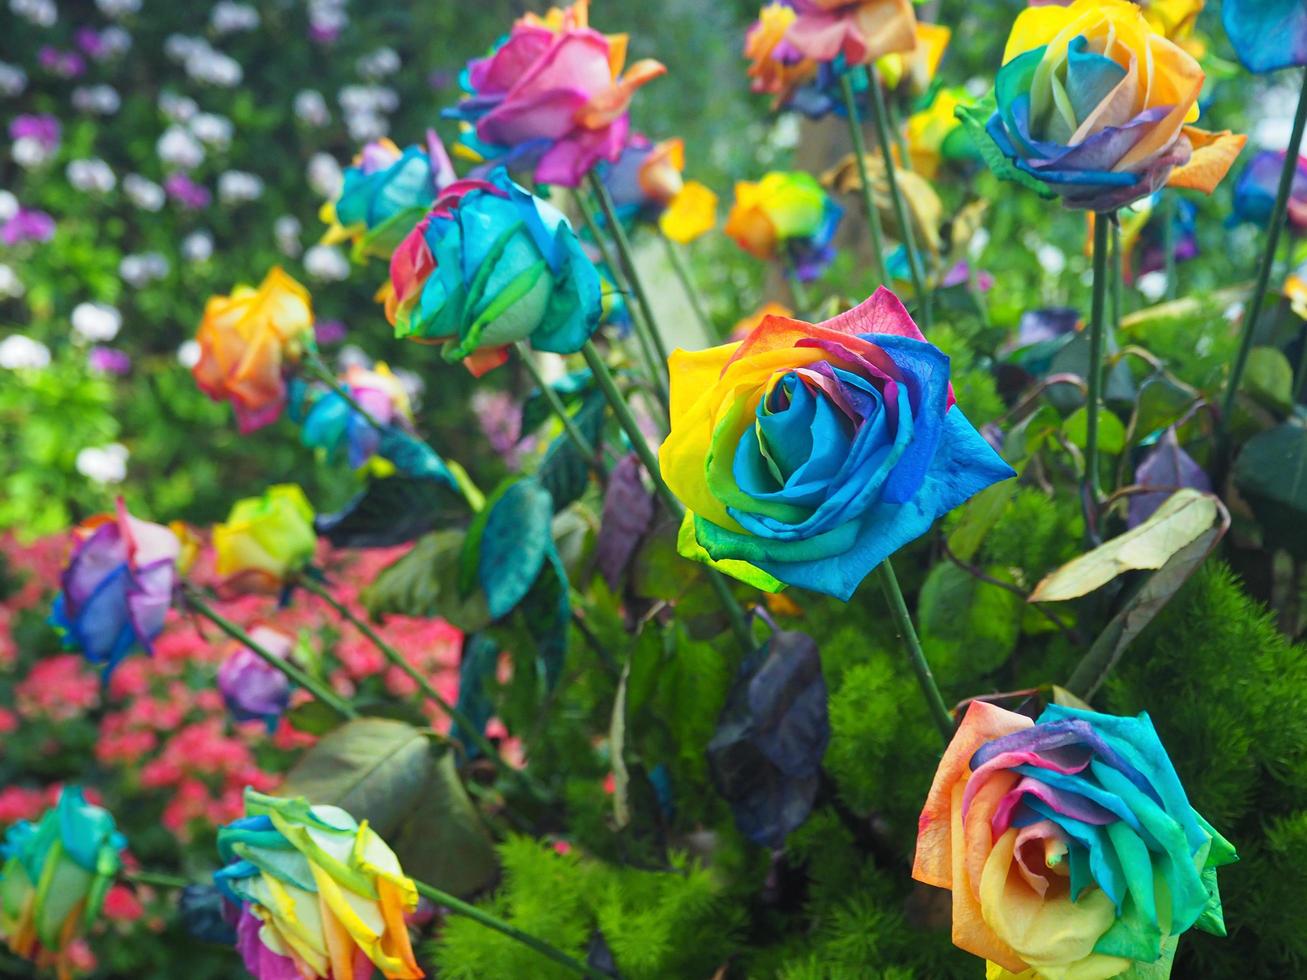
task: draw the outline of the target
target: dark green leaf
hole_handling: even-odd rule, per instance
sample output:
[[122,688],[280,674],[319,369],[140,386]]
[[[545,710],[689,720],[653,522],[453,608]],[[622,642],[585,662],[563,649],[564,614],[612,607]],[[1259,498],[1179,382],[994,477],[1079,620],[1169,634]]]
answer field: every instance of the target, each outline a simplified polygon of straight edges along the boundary
[[1282,352],[1272,347],[1255,347],[1249,354],[1246,371],[1240,389],[1260,405],[1282,415],[1287,415],[1293,409],[1293,370],[1288,360]]
[[[494,680],[499,659],[500,647],[492,638],[483,633],[474,633],[465,637],[463,645],[457,706],[461,713],[471,721],[479,734],[484,734],[487,723],[495,710],[490,694],[490,684]],[[480,750],[456,722],[451,728],[450,737],[463,743],[469,758],[480,755]]]
[[314,528],[335,547],[350,548],[389,547],[411,541],[434,528],[460,523],[467,518],[467,507],[460,495],[442,482],[398,475],[387,478],[373,478],[367,488],[337,513],[317,516]]
[[477,578],[486,596],[489,613],[496,619],[508,614],[528,593],[547,557],[556,557],[552,536],[553,498],[540,483],[532,479],[523,479],[509,486],[496,502],[487,505],[488,515],[479,545]]
[[490,620],[484,595],[477,589],[465,598],[458,588],[460,558],[464,551],[465,535],[460,531],[446,530],[427,535],[419,540],[410,551],[386,568],[363,590],[361,598],[369,613],[375,616],[391,613],[421,617],[439,616],[465,632],[474,632],[486,626]]
[[1263,528],[1273,528],[1276,546],[1286,548],[1298,558],[1307,558],[1307,470],[1307,428],[1296,417],[1257,435],[1247,442],[1236,461],[1234,479],[1240,491],[1250,504]]
[[[555,511],[560,511],[579,498],[588,486],[593,462],[586,459],[567,433],[563,431],[549,445],[536,476],[553,498]],[[589,394],[573,417],[578,428],[596,450],[600,451],[605,411],[607,404],[602,392],[594,391]]]
[[316,735],[323,735],[340,726],[343,717],[334,709],[315,698],[296,706],[289,711],[286,716],[288,723],[296,730]]
[[[524,436],[537,430],[552,413],[552,408],[538,387],[533,388],[522,405],[520,433]],[[592,373],[586,368],[568,374],[549,385],[568,408],[592,386]]]

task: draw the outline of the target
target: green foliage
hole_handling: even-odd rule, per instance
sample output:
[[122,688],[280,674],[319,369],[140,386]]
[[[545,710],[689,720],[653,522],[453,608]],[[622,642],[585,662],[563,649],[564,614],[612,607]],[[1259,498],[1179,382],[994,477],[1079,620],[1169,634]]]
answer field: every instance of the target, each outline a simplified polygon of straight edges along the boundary
[[1009,505],[985,539],[980,552],[985,564],[1020,570],[1025,584],[1030,588],[1048,572],[1079,554],[1079,543],[1083,535],[1083,519],[1078,502],[1068,495],[1052,496],[1036,488],[1023,486],[1014,493]]
[[[499,847],[504,873],[503,883],[482,906],[521,930],[547,938],[553,946],[583,961],[594,938],[602,936],[622,975],[635,979],[708,976],[729,956],[742,923],[742,910],[729,901],[712,872],[684,855],[673,854],[665,870],[617,867],[570,852],[561,853],[546,843],[514,835]],[[564,978],[574,975],[512,939],[465,918],[451,916],[431,952],[441,976],[453,978],[518,977]]]

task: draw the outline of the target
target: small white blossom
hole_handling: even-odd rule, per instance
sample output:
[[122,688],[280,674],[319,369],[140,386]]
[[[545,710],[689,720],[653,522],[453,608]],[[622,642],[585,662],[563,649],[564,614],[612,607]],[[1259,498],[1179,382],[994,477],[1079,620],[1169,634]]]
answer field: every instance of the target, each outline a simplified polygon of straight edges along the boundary
[[1051,244],[1045,243],[1040,245],[1036,251],[1036,257],[1041,267],[1052,276],[1059,276],[1066,268],[1066,257],[1064,251]]
[[222,173],[218,178],[218,198],[225,204],[240,204],[256,200],[263,194],[264,184],[261,178],[249,172],[232,170]]
[[350,271],[349,260],[341,250],[333,246],[329,246],[318,244],[308,249],[304,257],[304,265],[307,272],[311,277],[320,281],[341,281],[349,277]]
[[330,113],[325,100],[319,91],[305,89],[296,94],[293,105],[293,111],[298,120],[308,126],[319,127],[327,125],[330,121]]
[[164,41],[163,48],[166,57],[177,63],[183,63],[200,51],[209,50],[209,44],[202,38],[175,33],[167,36]]
[[142,4],[142,0],[96,0],[96,6],[100,13],[111,19],[120,19],[140,11]]
[[132,45],[132,37],[125,29],[117,25],[111,25],[100,32],[100,43],[106,58],[118,57],[129,51]]
[[184,368],[189,369],[197,364],[201,355],[201,348],[198,342],[193,339],[185,340],[177,349],[177,362]]
[[317,152],[311,157],[307,166],[307,180],[312,190],[323,198],[333,199],[339,194],[343,181],[343,173],[337,161],[326,152]]
[[84,302],[78,304],[72,311],[71,320],[74,333],[80,338],[88,342],[101,343],[113,340],[120,331],[122,323],[122,315],[115,307],[105,304]]
[[198,167],[205,159],[205,152],[201,143],[187,130],[176,124],[167,128],[157,142],[156,149],[161,161],[170,166],[188,170]]
[[1167,277],[1164,271],[1155,270],[1139,276],[1136,281],[1136,285],[1141,294],[1151,303],[1158,302],[1164,295],[1167,288]]
[[157,212],[164,206],[166,199],[165,191],[160,185],[138,174],[128,174],[123,178],[122,187],[124,192],[134,205],[148,212]]
[[395,74],[401,68],[401,60],[399,55],[393,48],[383,47],[357,59],[356,70],[361,77],[371,80],[378,80]]
[[75,465],[78,472],[94,482],[104,484],[120,483],[125,479],[129,452],[126,447],[119,443],[112,443],[102,447],[88,447],[79,451],[76,457]]
[[121,106],[121,99],[116,89],[106,84],[99,84],[91,86],[80,86],[74,89],[72,96],[72,104],[78,111],[107,116],[116,113]]
[[16,15],[39,27],[51,27],[57,22],[58,16],[57,8],[53,0],[10,0],[9,9]]
[[186,122],[200,110],[194,100],[169,91],[163,91],[158,98],[158,106],[161,112],[171,121],[177,123]]
[[170,268],[166,258],[157,251],[124,256],[119,265],[119,274],[128,284],[136,288],[140,288],[167,275]]
[[194,80],[223,88],[232,88],[240,84],[243,78],[243,70],[239,62],[229,56],[206,46],[204,50],[198,51],[186,59],[185,66],[188,75]]
[[51,358],[49,348],[41,342],[21,334],[11,334],[0,342],[0,367],[11,370],[44,368],[49,365]]
[[181,252],[184,258],[191,262],[203,262],[208,260],[213,252],[214,243],[211,235],[205,231],[194,231],[183,239],[181,245]]
[[68,179],[75,189],[85,192],[106,193],[112,190],[116,184],[116,179],[112,170],[106,162],[98,158],[89,158],[70,161],[66,169]]
[[978,260],[985,250],[989,243],[990,239],[990,234],[986,228],[982,227],[977,229],[968,243],[967,248],[968,255],[973,261]]
[[4,222],[15,215],[18,211],[20,206],[17,199],[10,191],[0,188],[0,223]]
[[212,113],[202,112],[197,114],[189,120],[189,127],[193,135],[206,145],[221,149],[227,148],[231,143],[234,128],[230,119]]
[[27,85],[27,74],[21,67],[0,61],[0,95],[7,97],[15,97],[22,94],[25,90]]
[[346,124],[349,135],[352,141],[360,143],[368,142],[383,137],[388,133],[389,125],[385,117],[371,112],[349,113],[346,118]]
[[345,372],[353,368],[371,369],[372,365],[371,359],[367,353],[358,346],[353,344],[344,344],[337,353],[336,362],[340,371]]
[[49,162],[55,151],[51,149],[41,140],[28,136],[24,136],[14,140],[10,150],[11,155],[15,162],[25,169],[36,169]]
[[374,85],[348,85],[343,87],[338,94],[338,102],[343,111],[350,112],[370,112],[389,113],[398,109],[399,99],[396,91],[386,86]]
[[24,295],[25,287],[15,270],[9,265],[0,263],[0,298],[18,298]]
[[258,11],[252,6],[227,0],[222,0],[213,7],[210,16],[210,25],[216,33],[223,34],[254,30],[260,25],[260,17]]
[[278,249],[284,254],[290,257],[297,257],[302,249],[300,239],[302,228],[300,221],[292,215],[282,215],[275,220],[273,229]]

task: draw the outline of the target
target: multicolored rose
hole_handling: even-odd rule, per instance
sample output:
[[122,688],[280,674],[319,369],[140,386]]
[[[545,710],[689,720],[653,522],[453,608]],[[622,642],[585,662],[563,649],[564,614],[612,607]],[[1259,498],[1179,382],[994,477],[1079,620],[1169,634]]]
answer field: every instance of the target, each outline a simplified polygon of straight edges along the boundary
[[395,247],[429,208],[441,190],[456,179],[452,164],[437,134],[429,129],[424,147],[414,145],[402,150],[390,140],[384,138],[367,144],[344,172],[341,191],[335,200],[324,204],[320,217],[330,226],[324,244],[352,241],[357,255],[374,255],[388,258]]
[[293,484],[271,486],[263,496],[240,500],[232,508],[226,522],[213,526],[212,540],[216,555],[216,571],[225,581],[226,589],[235,592],[277,592],[311,561],[315,553],[317,538],[313,523],[314,511],[300,487]]
[[370,419],[357,411],[339,394],[333,391],[324,391],[316,396],[304,415],[301,430],[301,440],[306,446],[323,449],[328,455],[335,455],[344,446],[350,467],[359,468],[373,458],[379,446],[381,435],[374,422],[384,426],[394,423],[411,424],[412,410],[407,390],[385,363],[379,363],[371,368],[353,364],[339,381],[353,401],[366,412]]
[[896,550],[927,531],[934,520],[989,485],[1015,475],[952,402],[948,357],[927,342],[895,295],[882,287],[864,304],[819,325],[768,315],[743,341],[696,352],[677,350],[671,355],[671,431],[659,454],[663,477],[689,511],[679,547],[683,555],[712,563],[723,571],[770,592],[792,584],[847,600],[865,576]]
[[488,164],[532,171],[534,181],[574,188],[599,160],[617,161],[629,133],[628,105],[636,89],[664,73],[666,67],[651,58],[635,62],[623,75],[628,41],[626,34],[604,35],[588,26],[588,0],[579,0],[565,9],[553,8],[544,18],[527,13],[487,57],[470,62],[460,79],[468,97],[446,114],[470,124],[461,142],[466,152]]
[[5,861],[0,868],[0,935],[12,953],[41,969],[53,969],[62,980],[73,977],[70,947],[98,919],[105,896],[119,871],[125,842],[109,812],[86,801],[81,788],[65,787],[54,808],[47,810],[36,824],[21,820],[9,828],[0,849]]
[[663,235],[676,242],[689,243],[711,230],[716,222],[717,195],[698,181],[685,181],[682,176],[685,165],[684,145],[680,139],[668,139],[655,144],[641,134],[633,134],[616,162],[602,170],[602,180],[612,199],[619,218],[657,222]]
[[[1255,154],[1243,170],[1235,184],[1233,203],[1233,220],[1253,223],[1263,227],[1268,224],[1273,212],[1282,173],[1286,163],[1287,152],[1264,150]],[[1300,156],[1294,168],[1286,214],[1290,228],[1299,232],[1307,231],[1307,157]]]
[[1125,0],[1077,0],[1069,6],[1039,6],[1022,11],[1013,27],[995,84],[996,109],[984,129],[995,155],[1005,159],[1001,175],[1017,179],[1050,197],[1059,195],[1067,207],[1105,212],[1120,208],[1165,186],[1195,189],[1209,194],[1225,175],[1245,143],[1243,135],[1205,132],[1191,125],[1200,116],[1197,101],[1205,76],[1196,59],[1154,29],[1138,5]]
[[[290,681],[284,673],[268,663],[247,647],[236,645],[225,658],[217,673],[217,686],[232,717],[237,721],[262,720],[272,732],[289,704],[291,692]],[[289,657],[295,645],[294,638],[274,628],[260,625],[250,630],[250,638],[265,650],[282,660]]]
[[418,893],[413,880],[404,875],[395,854],[375,832],[336,806],[310,805],[303,798],[281,799],[245,790],[245,817],[219,830],[217,849],[226,866],[214,878],[228,898],[240,905],[236,944],[248,972],[261,980],[368,977],[377,969],[388,980],[409,980],[425,976],[414,957],[404,916],[418,907]]
[[176,534],[169,528],[132,517],[120,498],[115,513],[95,516],[73,528],[73,552],[61,578],[61,590],[54,603],[51,620],[67,644],[81,651],[89,661],[110,670],[136,645],[150,653],[153,639],[161,632],[178,580],[182,546]]
[[568,221],[556,208],[512,182],[500,168],[486,180],[460,180],[446,189],[430,212],[396,249],[391,261],[387,313],[397,336],[444,345],[442,355],[450,362],[462,361],[477,376],[505,362],[510,345],[527,339],[538,350],[564,354],[580,351],[600,323],[602,302],[599,276]]
[[786,31],[786,40],[803,55],[820,62],[831,62],[841,57],[846,65],[866,64],[889,54],[912,52],[916,45],[916,20],[911,0],[789,0],[797,16]]
[[1241,62],[1250,72],[1263,73],[1289,67],[1307,65],[1307,6],[1300,0],[1222,0],[1221,9],[1225,30]]
[[312,342],[313,315],[308,290],[277,266],[270,270],[259,287],[237,286],[230,295],[209,298],[196,338],[201,354],[192,371],[199,388],[212,399],[231,402],[241,433],[247,433],[277,420],[288,400],[284,372]]
[[740,181],[735,184],[735,200],[723,229],[741,248],[760,259],[785,261],[801,281],[811,281],[821,274],[834,258],[833,240],[844,212],[814,177],[803,171],[785,172],[776,171],[767,174],[757,182]]
[[1036,976],[1052,980],[1104,980],[1136,967],[1150,967],[1149,976],[1168,977],[1178,936],[1191,928],[1225,935],[1215,869],[1237,859],[1233,847],[1194,810],[1148,716],[1118,717],[1057,705],[1048,706],[1036,721],[981,701],[972,703],[940,763],[920,818],[913,878],[952,891],[954,944],[991,962],[990,977]]

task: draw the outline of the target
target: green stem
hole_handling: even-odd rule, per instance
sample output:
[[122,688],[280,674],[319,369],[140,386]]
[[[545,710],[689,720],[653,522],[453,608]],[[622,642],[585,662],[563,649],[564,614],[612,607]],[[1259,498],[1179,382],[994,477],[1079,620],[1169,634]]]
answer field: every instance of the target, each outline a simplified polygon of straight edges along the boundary
[[660,232],[658,237],[663,241],[669,261],[679,281],[696,317],[705,331],[707,337],[711,340],[715,331],[703,305],[702,300],[678,247],[675,243]]
[[487,912],[448,893],[419,881],[414,882],[419,893],[454,912],[462,915],[503,934],[529,947],[549,959],[582,976],[604,980],[608,980],[608,975],[564,953],[552,945],[513,926],[507,922]]
[[1166,283],[1164,297],[1168,301],[1175,299],[1178,293],[1175,247],[1175,224],[1177,213],[1177,192],[1162,190],[1162,219],[1165,223],[1163,231],[1163,241]]
[[642,312],[628,300],[633,294],[626,281],[623,269],[612,251],[607,237],[603,235],[592,208],[580,189],[573,192],[573,199],[591,236],[596,243],[605,264],[618,287],[627,286],[625,293],[635,335],[648,379],[665,403],[663,388],[663,375],[664,367],[660,364],[650,336],[649,328],[643,319]]
[[1111,222],[1111,270],[1112,306],[1110,322],[1114,332],[1118,330],[1125,311],[1124,286],[1125,268],[1120,225],[1118,219]]
[[[663,480],[657,456],[640,430],[637,422],[616,384],[615,380],[592,341],[588,341],[582,351],[586,361],[610,404],[618,421],[653,482],[657,495],[672,516],[678,519],[683,519],[685,508]],[[714,569],[709,569],[709,579],[724,607],[730,620],[732,630],[745,650],[750,652],[754,646],[751,632],[743,612],[722,575]]]
[[801,319],[808,317],[813,312],[810,308],[807,292],[800,279],[793,261],[788,254],[784,256],[784,264],[786,279],[791,293],[796,315]]
[[172,888],[181,889],[194,884],[190,880],[171,874],[141,870],[125,871],[120,876],[125,880],[133,883],[164,888]]
[[427,678],[420,673],[402,654],[383,639],[366,620],[358,616],[345,604],[339,600],[319,581],[304,577],[297,583],[324,601],[339,615],[362,633],[390,664],[398,668],[417,684],[426,697],[465,732],[467,738],[477,745],[483,754],[502,774],[523,781],[537,796],[541,795],[520,770],[515,769],[502,759],[495,747],[463,712],[443,698]]
[[1243,320],[1241,342],[1226,390],[1218,423],[1218,443],[1224,447],[1238,392],[1251,350],[1257,323],[1260,318],[1281,233],[1284,226],[1287,207],[1297,169],[1307,121],[1307,70],[1304,70],[1302,86],[1281,176],[1276,200],[1269,220],[1266,245],[1262,254],[1257,277]]
[[655,373],[658,389],[666,406],[667,400],[667,369],[668,351],[647,293],[635,262],[633,251],[607,189],[592,170],[589,175],[590,184],[611,231],[628,285],[634,294],[640,309],[660,367]]
[[271,666],[285,674],[290,680],[309,691],[317,698],[347,719],[357,718],[358,714],[351,704],[322,683],[286,659],[277,657],[253,640],[246,631],[217,612],[199,593],[193,586],[184,583],[183,588],[188,605],[215,625],[218,629],[250,650]]
[[889,286],[889,279],[884,262],[884,237],[878,210],[875,203],[873,190],[867,167],[865,142],[855,96],[849,77],[846,72],[839,77],[846,110],[847,121],[860,181],[861,194],[864,212],[872,238],[873,260],[878,283]]
[[[1097,503],[1101,495],[1099,480],[1098,447],[1098,418],[1101,400],[1104,350],[1106,334],[1105,323],[1108,270],[1108,250],[1111,226],[1114,222],[1114,213],[1098,213],[1095,218],[1091,320],[1089,326],[1089,362],[1087,383],[1085,468],[1082,494],[1087,508]],[[1086,533],[1091,533],[1091,526],[1087,524]]]
[[915,242],[915,235],[904,199],[899,188],[890,135],[886,119],[886,113],[882,88],[872,66],[868,65],[865,70],[871,98],[871,115],[883,156],[889,193],[896,218],[901,230],[902,242],[907,254],[914,291],[917,297],[922,329],[928,329],[932,320],[931,298],[926,289],[926,278],[920,255]]
[[936,683],[917,634],[890,559],[886,558],[879,567],[881,585],[898,633],[908,652],[912,668],[936,726],[947,744],[952,739],[954,728],[953,718]]
[[570,415],[558,394],[542,375],[524,343],[518,342],[515,346],[520,360],[562,424],[566,433],[578,450],[591,466],[597,469],[602,477],[602,466],[595,448]]
[[913,171],[909,145],[904,132],[897,100],[891,96],[886,102],[888,113],[888,120],[895,143],[899,152],[901,169],[908,171]]

